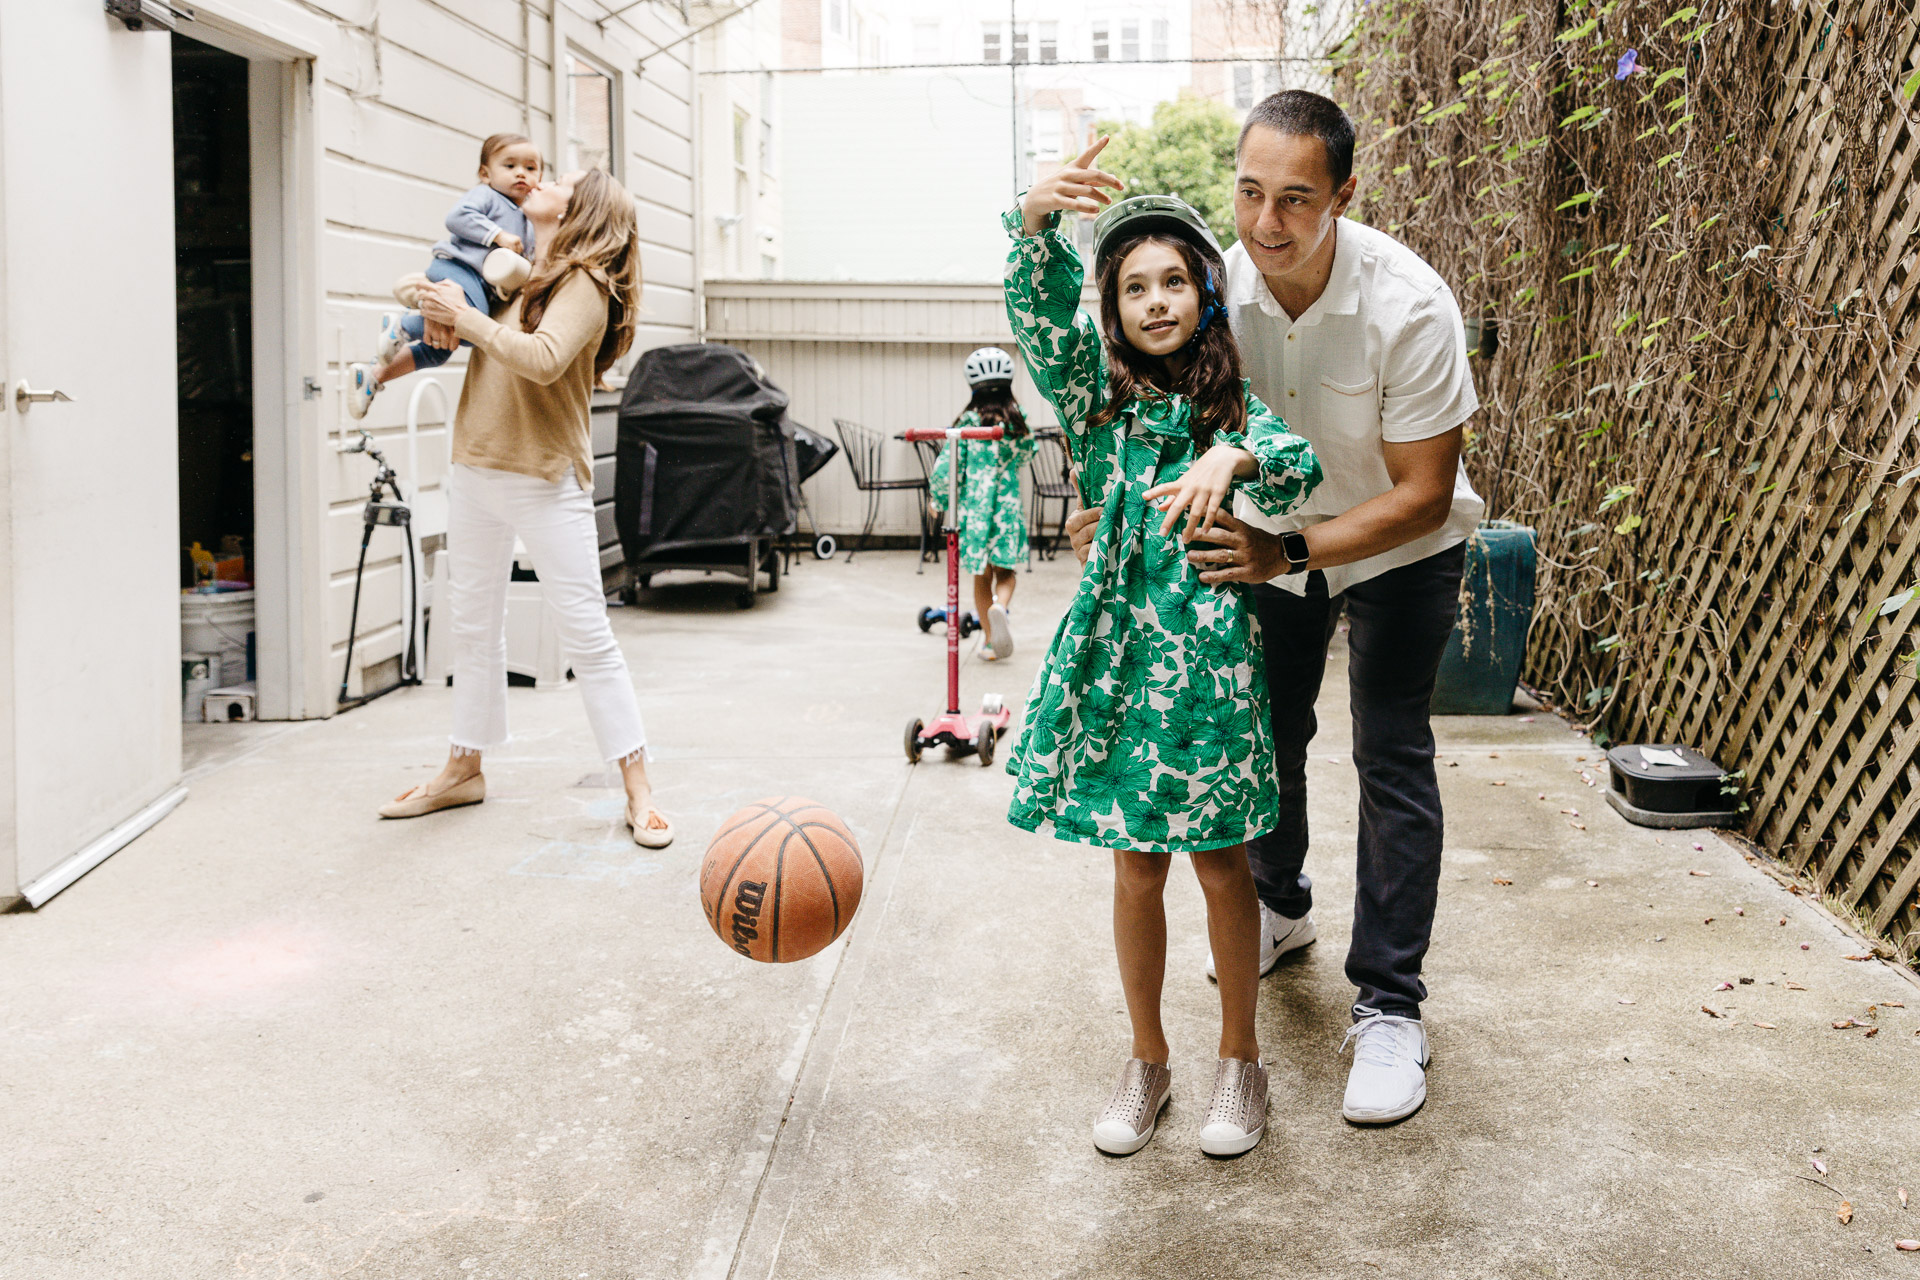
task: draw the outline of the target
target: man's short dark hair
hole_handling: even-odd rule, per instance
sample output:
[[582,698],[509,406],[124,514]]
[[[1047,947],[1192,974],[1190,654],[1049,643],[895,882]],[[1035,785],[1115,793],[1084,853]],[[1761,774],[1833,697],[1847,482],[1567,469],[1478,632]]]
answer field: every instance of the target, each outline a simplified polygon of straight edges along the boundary
[[1306,90],[1288,90],[1268,96],[1251,108],[1244,122],[1236,149],[1236,157],[1243,148],[1248,132],[1257,125],[1280,133],[1318,138],[1325,146],[1330,173],[1336,190],[1346,182],[1352,171],[1355,131],[1351,120],[1341,107],[1326,97]]

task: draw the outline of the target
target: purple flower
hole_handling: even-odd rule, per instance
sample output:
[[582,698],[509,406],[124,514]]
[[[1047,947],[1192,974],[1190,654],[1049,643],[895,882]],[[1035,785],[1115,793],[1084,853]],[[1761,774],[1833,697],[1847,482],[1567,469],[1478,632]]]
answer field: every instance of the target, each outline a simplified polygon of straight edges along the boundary
[[1637,57],[1637,49],[1630,48],[1618,59],[1614,78],[1618,81],[1626,79],[1638,70]]

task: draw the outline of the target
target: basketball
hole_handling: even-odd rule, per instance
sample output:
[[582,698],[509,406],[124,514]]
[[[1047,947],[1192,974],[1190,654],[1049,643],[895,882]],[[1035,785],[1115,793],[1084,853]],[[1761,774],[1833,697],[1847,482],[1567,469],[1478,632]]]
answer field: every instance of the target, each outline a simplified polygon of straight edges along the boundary
[[700,894],[707,919],[719,939],[746,958],[782,964],[810,957],[834,941],[852,919],[863,891],[864,867],[856,839],[836,814],[810,800],[788,795],[749,804],[724,821],[708,847],[700,873]]

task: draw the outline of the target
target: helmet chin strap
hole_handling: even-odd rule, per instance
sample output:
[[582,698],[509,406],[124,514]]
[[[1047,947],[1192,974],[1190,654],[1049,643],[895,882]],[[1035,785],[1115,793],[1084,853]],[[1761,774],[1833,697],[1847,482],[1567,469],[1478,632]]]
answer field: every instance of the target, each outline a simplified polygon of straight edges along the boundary
[[1226,309],[1220,303],[1216,282],[1210,266],[1206,272],[1205,302],[1201,309],[1198,322],[1193,333],[1179,353],[1184,354],[1191,349],[1216,318],[1225,321],[1227,317]]

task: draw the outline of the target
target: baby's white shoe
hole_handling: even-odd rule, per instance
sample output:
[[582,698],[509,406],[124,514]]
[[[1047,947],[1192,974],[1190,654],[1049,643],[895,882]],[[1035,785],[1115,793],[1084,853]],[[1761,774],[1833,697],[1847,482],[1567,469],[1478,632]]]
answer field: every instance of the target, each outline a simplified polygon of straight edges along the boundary
[[400,352],[408,347],[412,340],[402,326],[404,316],[399,313],[384,313],[381,319],[380,337],[376,352],[379,363],[384,366],[392,361]]
[[532,263],[521,255],[505,248],[496,248],[489,252],[482,265],[482,277],[501,299],[508,299],[526,283],[532,272]]
[[348,384],[345,391],[349,416],[356,420],[363,419],[381,386],[376,376],[377,370],[373,365],[366,363],[354,363],[348,367]]
[[402,275],[396,280],[393,292],[397,301],[410,310],[418,309],[418,290],[430,282],[424,272],[411,272]]

